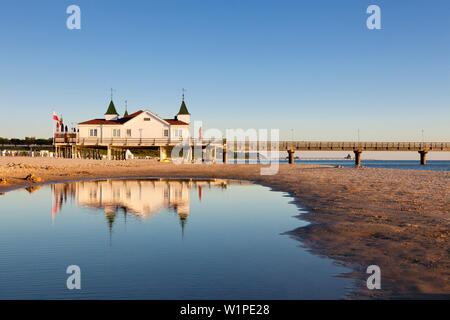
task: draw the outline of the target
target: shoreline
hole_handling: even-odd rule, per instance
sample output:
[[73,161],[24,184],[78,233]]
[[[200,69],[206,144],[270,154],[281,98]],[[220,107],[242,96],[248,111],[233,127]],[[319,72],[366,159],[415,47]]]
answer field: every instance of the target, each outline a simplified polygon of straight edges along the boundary
[[[450,173],[438,171],[361,168],[337,168],[322,165],[280,164],[279,173],[273,176],[261,176],[258,171],[265,165],[249,164],[195,164],[177,165],[149,160],[120,161],[0,157],[0,178],[7,178],[7,184],[0,184],[0,193],[41,185],[86,180],[117,178],[149,178],[153,177],[199,179],[207,178],[245,180],[289,194],[296,206],[309,212],[298,214],[309,225],[284,233],[300,242],[314,254],[332,259],[336,263],[354,270],[351,274],[338,276],[352,277],[356,283],[350,298],[377,297],[399,298],[406,297],[450,298],[450,265],[449,250],[450,209],[449,198]],[[382,271],[382,290],[372,291],[364,289],[367,276],[364,269],[371,264],[378,264]],[[23,179],[30,173],[42,178],[42,182],[34,183]]]

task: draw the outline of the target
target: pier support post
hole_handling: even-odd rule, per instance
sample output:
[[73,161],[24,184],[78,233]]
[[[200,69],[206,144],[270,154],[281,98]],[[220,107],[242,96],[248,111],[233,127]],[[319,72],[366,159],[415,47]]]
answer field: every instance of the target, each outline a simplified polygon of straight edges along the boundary
[[226,164],[227,160],[227,140],[225,139],[223,139],[223,163]]
[[295,151],[293,150],[288,150],[288,154],[289,164],[294,164],[294,157]]
[[429,152],[425,151],[419,151],[420,157],[420,164],[422,165],[426,165],[426,154]]
[[111,160],[111,147],[108,146],[107,149],[107,160]]
[[160,160],[161,161],[162,161],[166,159],[167,159],[167,152],[166,148],[161,146],[160,148],[159,146]]
[[355,158],[355,165],[358,167],[362,166],[361,165],[361,155],[362,151],[358,150],[354,150]]

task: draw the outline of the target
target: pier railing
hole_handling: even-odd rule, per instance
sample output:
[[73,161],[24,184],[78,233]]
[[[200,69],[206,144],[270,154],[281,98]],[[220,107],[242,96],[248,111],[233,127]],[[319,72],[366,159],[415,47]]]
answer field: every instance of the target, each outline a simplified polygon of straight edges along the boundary
[[319,142],[297,141],[280,141],[279,146],[279,150],[311,150],[318,151],[322,150],[329,151],[338,150],[349,151],[361,150],[368,151],[419,151],[423,150],[446,151],[450,151],[450,142]]
[[223,162],[226,162],[228,152],[245,152],[284,151],[288,152],[289,163],[294,163],[294,155],[295,151],[349,151],[355,153],[355,163],[358,167],[361,162],[361,153],[364,151],[414,151],[419,152],[421,165],[426,163],[426,154],[431,151],[450,151],[450,142],[354,142],[314,141],[228,141],[225,139],[209,139],[179,138],[175,139],[167,138],[97,138],[93,137],[85,138],[80,138],[75,134],[66,133],[55,135],[55,144],[58,154],[71,154],[75,152],[78,147],[95,149],[107,147],[109,154],[114,148],[114,153],[119,153],[115,157],[123,158],[124,150],[128,148],[151,147],[159,147],[162,157],[166,152],[168,147],[173,147],[180,144],[187,145],[194,147],[198,146],[205,148],[212,147],[214,151],[217,148],[223,150]]
[[349,141],[345,142],[325,141],[226,141],[226,139],[206,139],[182,138],[98,138],[94,137],[84,138],[79,138],[76,133],[55,134],[55,145],[60,144],[82,146],[116,146],[131,147],[174,146],[181,143],[192,145],[214,145],[220,148],[225,147],[230,150],[243,151],[271,150],[290,151],[450,151],[450,142],[353,142]]
[[180,138],[173,139],[167,138],[78,138],[76,140],[76,144],[82,146],[127,146],[131,147],[150,146],[174,146],[180,144],[184,144],[195,145],[199,144],[203,145],[214,144],[222,144],[223,140],[211,139],[202,139],[202,140],[190,138],[186,139]]
[[250,150],[254,151],[259,150],[302,151],[450,151],[450,143],[446,142],[328,142],[290,141],[231,141],[227,142],[227,149],[242,150]]
[[75,133],[55,133],[54,138],[54,143],[57,144],[76,144],[77,142],[77,134]]

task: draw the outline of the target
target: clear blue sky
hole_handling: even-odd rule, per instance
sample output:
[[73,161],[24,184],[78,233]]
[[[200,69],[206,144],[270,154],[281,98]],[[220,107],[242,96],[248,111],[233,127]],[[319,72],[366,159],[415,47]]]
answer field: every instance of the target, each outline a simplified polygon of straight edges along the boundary
[[[355,140],[360,127],[362,140],[421,140],[422,127],[427,140],[450,141],[450,1],[308,0],[191,0],[129,1],[77,0],[29,1],[2,1],[0,8],[0,137],[50,137],[52,130],[51,114],[53,109],[63,114],[66,124],[103,116],[109,102],[109,88],[116,88],[114,99],[120,113],[124,112],[124,100],[128,100],[129,112],[145,107],[164,117],[171,117],[179,110],[182,87],[186,88],[186,103],[195,120],[202,120],[205,128],[281,128],[281,138],[291,139],[291,127],[297,140]],[[371,31],[366,28],[366,8],[371,4],[380,5],[382,15],[382,30]],[[66,7],[71,4],[80,5],[82,13],[82,30],[66,29]]]

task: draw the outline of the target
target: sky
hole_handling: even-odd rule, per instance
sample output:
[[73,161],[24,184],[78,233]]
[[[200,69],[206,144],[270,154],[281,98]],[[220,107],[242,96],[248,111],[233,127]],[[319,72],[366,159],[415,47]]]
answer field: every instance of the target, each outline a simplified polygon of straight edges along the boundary
[[[165,118],[171,118],[177,113],[181,102],[181,89],[186,88],[186,103],[193,119],[202,121],[204,129],[257,128],[280,129],[280,139],[356,141],[359,129],[361,141],[422,141],[422,131],[426,141],[450,141],[450,1],[308,0],[215,0],[105,1],[65,0],[33,1],[1,1],[0,13],[0,137],[50,137],[52,133],[52,111],[62,114],[66,125],[104,116],[110,99],[110,88],[114,88],[114,101],[119,113],[124,113],[126,99],[129,112],[147,109]],[[66,8],[73,3],[81,8],[81,30],[68,30]],[[377,4],[381,10],[381,30],[369,30],[366,25],[368,5]]]

